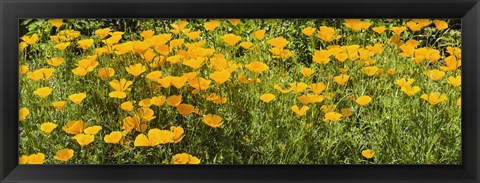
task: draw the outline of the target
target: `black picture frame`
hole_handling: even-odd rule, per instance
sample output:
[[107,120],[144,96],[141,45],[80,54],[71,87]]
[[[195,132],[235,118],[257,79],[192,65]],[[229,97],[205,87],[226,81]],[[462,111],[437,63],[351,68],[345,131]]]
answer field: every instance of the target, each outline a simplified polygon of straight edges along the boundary
[[[0,48],[1,59],[0,66],[0,182],[225,182],[377,182],[480,182],[479,128],[480,78],[480,5],[479,0],[296,0],[172,0],[139,0],[82,0],[0,0],[0,23],[1,27]],[[20,18],[462,18],[462,50],[463,54],[462,81],[462,165],[209,165],[187,166],[157,165],[40,165],[18,166],[18,44],[19,22]]]

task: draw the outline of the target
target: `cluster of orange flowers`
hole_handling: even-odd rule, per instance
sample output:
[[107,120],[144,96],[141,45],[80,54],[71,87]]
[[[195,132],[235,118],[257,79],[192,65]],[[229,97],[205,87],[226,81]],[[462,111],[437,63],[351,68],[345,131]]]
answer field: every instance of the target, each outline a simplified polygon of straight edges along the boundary
[[[224,120],[220,114],[207,113],[198,103],[188,103],[186,98],[198,95],[208,101],[221,105],[229,102],[229,98],[220,94],[220,88],[227,88],[237,78],[242,85],[253,85],[262,82],[261,76],[273,67],[265,60],[250,60],[246,64],[208,47],[202,36],[213,33],[224,22],[220,20],[212,20],[204,23],[204,31],[188,28],[189,22],[181,21],[171,24],[169,32],[159,33],[152,30],[146,30],[140,33],[141,40],[124,40],[123,36],[124,32],[113,31],[109,28],[98,29],[90,38],[85,38],[77,30],[61,30],[49,38],[55,44],[53,48],[60,52],[66,52],[74,47],[81,49],[85,55],[74,63],[76,67],[68,71],[75,77],[96,76],[99,80],[109,82],[108,97],[119,102],[118,108],[127,113],[117,130],[108,132],[103,138],[104,143],[129,146],[128,134],[135,134],[134,147],[152,147],[164,144],[181,142],[185,134],[184,128],[172,125],[168,131],[150,126],[150,122],[160,116],[152,108],[172,107],[182,116],[193,115],[198,116],[205,125],[214,128],[222,127]],[[424,71],[424,75],[434,81],[439,81],[445,76],[445,72],[456,72],[461,66],[461,48],[448,47],[446,51],[449,55],[444,58],[442,51],[428,46],[419,47],[420,42],[413,39],[401,42],[401,34],[409,29],[412,32],[419,31],[433,23],[438,31],[448,28],[448,24],[442,20],[413,19],[400,27],[372,26],[372,22],[358,19],[346,19],[345,26],[354,31],[372,31],[379,35],[385,35],[388,29],[393,33],[388,42],[395,46],[401,57],[410,59],[415,64],[429,62],[435,67]],[[374,57],[384,52],[385,47],[390,45],[379,42],[371,45],[337,45],[338,41],[345,37],[335,27],[322,26],[318,27],[305,27],[300,31],[306,36],[312,39],[318,38],[328,46],[311,52],[313,66],[300,68],[300,74],[305,78],[312,78],[316,72],[323,72],[316,66],[324,66],[334,63],[353,62],[361,66],[361,72],[368,78],[385,75],[393,76],[396,72],[395,68],[381,68]],[[59,111],[70,105],[81,105],[92,94],[81,90],[71,94],[63,100],[55,101],[50,97],[59,88],[40,82],[50,80],[59,72],[64,72],[66,60],[59,54],[47,59],[43,68],[30,70],[27,62],[20,65],[20,75],[25,74],[31,81],[43,85],[32,92],[42,100],[48,101],[55,110]],[[275,101],[278,96],[274,91],[284,94],[295,92],[297,100],[303,105],[292,104],[291,111],[298,117],[305,116],[314,104],[322,102],[333,97],[335,93],[325,91],[329,86],[324,82],[307,83],[300,81],[287,83],[289,87],[282,87],[282,83],[274,84],[272,92],[260,95],[258,100],[268,103]],[[287,49],[290,42],[284,36],[272,37],[264,41],[266,29],[259,29],[251,33],[255,39],[249,39],[230,33],[219,36],[223,42],[225,48],[233,50],[241,47],[246,50],[257,49],[266,42],[270,47],[271,58],[284,61],[294,56],[294,50]],[[76,141],[80,146],[86,146],[95,141],[95,137],[102,129],[101,125],[90,125],[80,119],[68,121],[62,128],[63,133],[74,135],[71,139]],[[321,107],[324,122],[337,122],[352,115],[352,108],[346,108],[336,111],[336,105],[325,105]],[[411,86],[416,79],[403,77],[395,82],[406,95],[413,96],[422,90],[419,86]],[[153,94],[148,98],[133,98],[132,87],[137,82],[147,83]],[[201,159],[185,153],[180,153],[173,156],[171,161],[175,164],[199,164]],[[347,85],[350,78],[348,67],[338,68],[341,74],[329,77],[338,87]],[[430,104],[435,105],[449,98],[437,91],[419,96]],[[41,153],[20,157],[20,164],[42,164],[46,155]],[[21,36],[20,52],[39,41],[39,35]],[[363,95],[358,97],[348,96],[361,107],[366,106],[375,101],[375,96]],[[74,156],[74,150],[67,148],[58,151],[54,159],[61,161],[67,161]],[[46,122],[40,125],[40,130],[46,134],[59,133],[54,131],[59,124],[52,122]],[[19,110],[19,121],[25,121],[30,112],[26,105]],[[461,76],[449,76],[448,83],[458,88],[461,83]],[[113,64],[126,66],[118,67],[104,61],[104,57],[126,59]],[[175,95],[166,96],[158,93],[164,90],[178,91],[173,89],[184,91]],[[48,21],[60,30],[64,21],[56,19]],[[374,152],[368,149],[360,153],[366,158],[373,158]],[[242,20],[230,18],[229,23],[234,26],[241,24]],[[456,103],[460,105],[460,97]]]

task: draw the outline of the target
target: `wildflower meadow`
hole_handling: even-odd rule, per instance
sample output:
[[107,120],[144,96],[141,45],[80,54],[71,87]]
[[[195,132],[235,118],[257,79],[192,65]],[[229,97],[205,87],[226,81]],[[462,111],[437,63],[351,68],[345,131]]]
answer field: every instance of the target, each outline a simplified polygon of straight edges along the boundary
[[19,38],[19,164],[461,164],[461,29],[459,20],[451,19],[25,19],[20,21],[22,31]]

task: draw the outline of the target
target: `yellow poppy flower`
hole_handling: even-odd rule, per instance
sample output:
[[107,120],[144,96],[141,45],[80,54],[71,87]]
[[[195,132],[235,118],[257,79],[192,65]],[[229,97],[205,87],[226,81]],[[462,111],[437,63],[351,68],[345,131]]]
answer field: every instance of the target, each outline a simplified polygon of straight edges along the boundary
[[67,161],[71,159],[74,155],[74,150],[67,148],[63,148],[65,149],[62,149],[56,152],[56,156],[55,154],[54,159],[61,161]]
[[106,38],[104,37],[108,36],[109,32],[110,32],[110,28],[105,28],[103,29],[99,29],[95,31],[95,34],[99,36],[100,38],[101,39]]
[[372,46],[370,45],[366,46],[367,50],[371,51],[373,54],[377,54],[382,53],[384,49],[382,44],[378,44],[378,43]]
[[290,42],[283,37],[284,36],[278,36],[280,37],[276,37],[271,39],[267,41],[267,43],[274,47],[281,48],[283,48]]
[[275,100],[275,95],[268,93],[266,94],[264,94],[260,96],[260,100],[261,100],[266,103],[268,103],[272,101],[274,98]]
[[128,116],[130,117],[125,117],[122,121],[124,131],[127,133],[128,133],[132,130],[135,129],[136,131],[143,132],[146,130],[147,126],[148,125],[144,124],[141,123],[139,118],[135,117],[132,117]]
[[253,43],[251,42],[243,42],[239,44],[239,45],[245,49],[250,49],[253,45]]
[[193,31],[195,32],[191,32],[184,34],[192,40],[194,40],[198,39],[199,35],[200,37],[201,31]]
[[271,57],[274,58],[276,58],[287,59],[292,56],[292,52],[290,50],[282,48],[276,47],[274,47],[269,50],[269,51],[273,53],[275,55]]
[[393,26],[395,27],[391,27],[390,30],[391,30],[396,34],[394,35],[399,35],[408,28],[404,27],[399,27]]
[[140,35],[145,39],[148,39],[152,37],[155,33],[153,30],[147,30],[143,31]]
[[344,74],[340,74],[342,75],[336,76],[335,75],[334,80],[337,84],[341,85],[345,85],[348,81],[349,79],[349,75]]
[[139,102],[139,106],[144,107],[150,107],[152,105],[151,100],[150,98],[146,98],[144,99]]
[[19,48],[18,46],[19,53],[23,52],[24,51],[27,46],[28,48],[28,44],[25,42],[23,41],[19,43]]
[[300,82],[296,83],[298,82],[293,82],[295,83],[289,83],[289,86],[290,84],[292,90],[298,93],[302,92],[303,91],[309,87],[306,83]]
[[145,147],[152,146],[152,142],[150,140],[147,136],[143,134],[139,134],[135,139],[134,144],[135,147]]
[[461,84],[461,76],[459,75],[455,77],[451,76],[448,78],[448,84],[449,82],[452,86],[456,87],[459,87]]
[[318,95],[323,92],[326,88],[326,86],[323,82],[319,82],[319,83],[310,84],[309,87],[312,92],[317,95]]
[[58,125],[50,122],[45,122],[47,123],[42,123],[40,127],[40,130],[48,134],[50,134],[57,126]]
[[86,128],[88,124],[87,123],[82,121],[83,120],[70,120],[72,121],[68,121],[66,125],[61,128],[67,133],[70,134],[78,134],[82,133],[85,128]]
[[222,119],[220,116],[212,114],[208,114],[203,117],[203,122],[209,126],[215,128],[219,127],[223,124]]
[[400,86],[401,87],[406,87],[411,86],[411,84],[416,80],[412,78],[411,78],[407,80],[408,79],[402,78],[397,80],[396,79],[395,84],[396,84]]
[[139,108],[136,110],[136,114],[139,118],[140,116],[141,122],[147,122],[152,120],[156,118],[156,116],[154,116],[154,111],[151,109],[147,107],[141,107],[143,108]]
[[425,58],[432,62],[435,62],[439,60],[441,56],[440,55],[440,51],[435,49],[427,48],[424,49],[426,50],[423,56]]
[[72,73],[74,73],[76,75],[81,76],[85,76],[87,74],[87,70],[83,68],[79,67],[78,67],[74,69],[72,69]]
[[447,48],[447,53],[448,53],[452,56],[454,56],[459,59],[461,59],[462,58],[461,49],[457,47],[453,47],[449,46]]
[[70,42],[66,42],[64,43],[60,43],[54,46],[54,48],[59,49],[57,50],[64,51],[70,44]]
[[128,102],[123,102],[120,106],[121,109],[126,111],[129,112],[133,110],[134,106],[133,107],[133,102],[131,101],[126,101]]
[[302,28],[302,33],[308,36],[309,37],[313,36],[312,35],[316,30],[316,28],[311,27],[307,27],[303,29]]
[[182,76],[186,77],[188,80],[191,80],[196,78],[198,74],[197,72],[190,72],[188,73],[184,73]]
[[233,26],[236,26],[242,21],[239,19],[227,19],[229,23],[230,22]]
[[30,112],[28,108],[24,107],[20,109],[19,112],[19,121],[24,121],[29,114]]
[[256,61],[252,62],[244,66],[250,71],[256,73],[260,73],[269,69],[268,65],[265,64],[261,62]]
[[322,64],[324,65],[329,63],[330,61],[331,51],[329,50],[316,50],[312,58],[313,58],[313,61],[317,63]]
[[328,121],[336,122],[340,120],[341,120],[342,114],[335,112],[329,112],[327,113],[326,113],[323,119],[324,122],[330,122]]
[[325,26],[321,26],[319,29],[319,32],[317,33],[317,37],[323,40],[323,41],[330,42],[334,40],[338,39],[342,36],[335,36],[336,32],[334,28]]
[[371,102],[372,98],[369,96],[363,95],[365,96],[362,96],[356,99],[356,103],[358,103],[360,105],[364,106]]
[[122,133],[119,131],[114,131],[109,134],[104,136],[104,141],[107,143],[118,144],[120,141],[122,137]]
[[178,48],[184,44],[184,39],[173,39],[175,40],[171,40],[169,44],[170,44],[170,49],[173,49]]
[[140,75],[141,74],[146,71],[146,67],[144,65],[140,64],[134,64],[136,65],[131,65],[128,67],[126,67],[126,71],[132,75],[136,77]]
[[362,156],[368,159],[374,158],[373,157],[375,153],[373,150],[367,149],[365,150],[364,150],[361,152]]
[[38,34],[34,34],[30,36],[28,36],[26,35],[21,37],[21,41],[22,39],[26,44],[31,45],[35,44],[39,38]]
[[84,49],[82,50],[86,50],[93,45],[94,41],[93,39],[87,39],[83,40],[79,40],[77,43],[79,48]]
[[372,27],[372,30],[378,34],[382,34],[386,29],[386,27],[384,26],[380,26],[376,27]]
[[54,70],[53,68],[43,68],[36,70],[32,72],[28,72],[26,76],[34,81],[38,81],[42,79],[47,80],[48,80],[53,76]]
[[212,101],[217,104],[223,104],[227,102],[227,99],[228,98],[219,96],[215,93],[211,93],[211,94],[205,97],[207,101]]
[[189,114],[193,112],[194,108],[194,106],[189,104],[180,104],[176,106],[177,109],[180,114],[184,116]]
[[368,27],[372,24],[369,22],[365,21],[361,21],[361,19],[345,19],[345,23],[346,27],[353,29],[355,31],[359,31],[364,29],[368,29]]
[[182,154],[177,154],[172,157],[172,164],[199,164],[200,162],[200,160],[196,157],[186,153],[180,153]]
[[299,70],[301,71],[300,72],[304,77],[308,77],[312,75],[312,74],[316,71],[310,68],[303,68]]
[[73,94],[68,96],[69,100],[76,104],[80,104],[86,97],[86,93],[75,93],[77,94]]
[[173,29],[169,31],[175,34],[179,34],[181,32],[185,32],[185,28],[189,23],[189,22],[181,20],[179,21],[175,24],[169,24],[171,25]]
[[174,142],[173,137],[173,133],[170,131],[164,130],[160,130],[156,128],[149,130],[147,136],[143,134],[139,134],[135,139],[134,144],[134,146],[138,147],[147,146],[155,146],[161,144],[171,143]]
[[164,78],[157,79],[157,84],[158,82],[161,86],[162,84],[162,87],[167,88],[171,86],[172,82],[172,76],[168,76]]
[[446,66],[440,66],[440,69],[446,71],[453,71],[457,69],[461,66],[461,60],[458,60],[455,55],[450,55],[444,59]]
[[178,143],[179,142],[183,139],[184,129],[182,127],[172,126],[171,125],[170,130],[173,134],[173,139],[174,143]]
[[62,26],[63,24],[63,19],[50,19],[47,21],[55,27],[58,28]]
[[157,97],[152,97],[150,103],[151,101],[151,104],[155,105],[160,107],[161,106],[166,102],[166,97],[164,96],[155,96]]
[[99,65],[98,61],[96,61],[97,56],[89,56],[86,58],[81,60],[75,65],[79,66],[71,71],[76,75],[80,76],[84,76],[89,72],[90,72]]
[[25,155],[21,155],[23,156],[19,157],[19,164],[28,164],[28,157],[30,156]]
[[222,39],[231,46],[233,46],[238,43],[241,39],[241,37],[234,34],[227,34],[223,36],[222,35]]
[[442,78],[445,74],[445,73],[446,72],[435,69],[432,69],[434,70],[429,70],[424,72],[425,75],[431,79],[435,81],[436,81]]
[[306,95],[298,96],[297,99],[298,100],[304,105],[306,105],[312,103],[322,102],[324,99],[324,97],[323,96],[315,95],[311,95],[310,94]]
[[109,93],[109,96],[113,98],[118,98],[122,99],[126,97],[126,93],[122,91],[128,91],[132,90],[128,87],[134,83],[131,81],[127,81],[127,80],[123,78],[119,80],[113,80],[110,82],[109,83],[110,85],[115,91]]
[[102,128],[101,126],[95,125],[96,126],[89,127],[84,129],[83,132],[86,134],[94,135],[98,133]]
[[[426,59],[426,56],[428,51],[429,50],[425,47],[417,49],[414,52],[414,56],[413,61],[418,64],[419,63]],[[414,47],[412,46],[411,46],[409,47]]]
[[[111,47],[116,44],[122,39],[122,35],[115,35],[111,36],[111,37],[104,40],[101,41],[109,47]],[[111,34],[110,32],[109,34]]]
[[173,143],[174,143],[174,134],[172,131],[155,129],[151,129],[150,131],[149,129],[148,136],[149,138],[152,143],[153,146],[160,144]]
[[295,116],[304,116],[309,109],[311,109],[307,106],[303,106],[300,108],[296,105],[295,105],[291,107],[292,111],[297,115]]
[[166,103],[171,106],[176,107],[181,104],[182,100],[182,96],[178,95],[173,95],[171,96],[166,99]]
[[446,21],[442,20],[434,20],[434,23],[437,29],[437,30],[441,31],[439,30],[443,30],[447,28],[448,28],[448,23]]
[[204,25],[204,26],[208,31],[213,32],[220,23],[220,22],[216,20],[213,20],[209,22],[205,22]]
[[369,76],[373,76],[373,75],[377,74],[377,73],[379,70],[380,69],[376,66],[371,66],[367,67],[363,67],[362,70],[363,73]]
[[114,69],[109,67],[104,67],[106,68],[101,68],[98,70],[98,74],[97,75],[102,78],[106,79],[114,76],[115,72],[115,70]]
[[198,57],[196,58],[192,58],[184,61],[183,64],[184,65],[188,66],[193,69],[199,69],[202,65],[203,67],[203,64],[205,60],[206,59],[202,57]]
[[198,92],[202,90],[206,90],[206,89],[210,88],[211,81],[201,77],[197,77],[195,78],[188,81],[188,82],[191,87],[195,88],[194,92]]
[[457,107],[458,106],[461,106],[461,98],[458,98],[456,102]]
[[262,41],[266,32],[266,30],[260,29],[262,30],[258,30],[254,32],[254,37],[257,39],[261,41],[261,39]]
[[52,88],[48,87],[41,87],[43,88],[38,88],[38,89],[34,91],[34,95],[35,94],[40,97],[45,98],[51,94],[52,92]]
[[230,72],[228,70],[225,70],[221,71],[216,71],[212,73],[209,75],[211,79],[215,81],[215,82],[219,84],[223,84],[225,82],[229,80],[230,76]]
[[93,135],[87,134],[78,134],[71,138],[73,139],[77,141],[77,142],[80,146],[84,146],[89,144],[93,142],[95,138],[94,137]]
[[19,74],[26,74],[28,71],[29,70],[27,65],[20,65],[19,68]]
[[413,32],[421,30],[421,29],[424,27],[419,24],[413,21],[410,21],[406,23],[406,25],[409,29],[413,31]]
[[421,90],[420,87],[416,86],[411,87],[410,85],[406,85],[408,86],[403,86],[401,87],[401,91],[408,95],[409,96],[411,96],[417,93]]
[[420,98],[425,100],[431,104],[431,105],[435,105],[439,103],[448,99],[446,95],[442,94],[441,94],[438,92],[433,92],[427,95],[428,94],[422,94]]
[[39,153],[35,154],[31,154],[29,157],[28,155],[28,164],[44,164],[45,156],[43,153]]
[[47,62],[49,65],[56,67],[60,65],[65,61],[63,60],[65,59],[56,57],[54,58],[48,59]]

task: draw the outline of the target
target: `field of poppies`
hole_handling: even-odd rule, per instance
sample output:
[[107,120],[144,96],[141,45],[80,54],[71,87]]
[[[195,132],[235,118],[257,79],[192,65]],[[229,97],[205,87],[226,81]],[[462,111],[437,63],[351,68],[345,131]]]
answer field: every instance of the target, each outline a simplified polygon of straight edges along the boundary
[[19,39],[19,164],[461,164],[461,48],[460,21],[450,19],[222,19],[26,19],[20,21],[22,32]]

